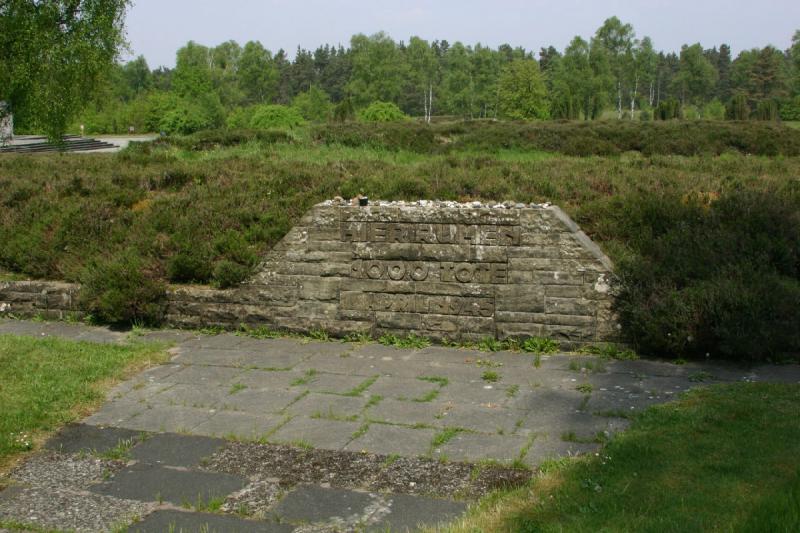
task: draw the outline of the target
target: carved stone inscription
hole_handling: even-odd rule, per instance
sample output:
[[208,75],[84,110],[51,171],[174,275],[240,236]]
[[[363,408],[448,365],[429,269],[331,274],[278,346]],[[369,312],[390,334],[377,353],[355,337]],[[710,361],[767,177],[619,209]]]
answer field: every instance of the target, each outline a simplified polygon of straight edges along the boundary
[[383,222],[351,222],[342,224],[341,231],[341,241],[348,242],[400,243],[475,245],[498,246],[518,246],[520,242],[520,226],[503,225],[436,224],[391,223]]
[[342,309],[375,312],[412,313],[488,317],[494,316],[494,303],[492,298],[411,294],[382,293],[341,292],[340,305]]
[[425,262],[421,261],[394,261],[372,260],[358,260],[353,262],[351,269],[351,277],[359,279],[366,279],[400,281],[436,281],[448,283],[469,283],[504,284],[508,283],[508,263]]

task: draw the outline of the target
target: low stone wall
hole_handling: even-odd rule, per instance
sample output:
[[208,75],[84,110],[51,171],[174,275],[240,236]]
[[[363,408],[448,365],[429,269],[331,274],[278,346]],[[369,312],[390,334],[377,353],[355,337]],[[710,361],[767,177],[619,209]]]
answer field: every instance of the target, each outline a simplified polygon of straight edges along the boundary
[[[561,209],[547,205],[487,205],[444,202],[390,203],[361,207],[327,201],[314,207],[266,256],[251,280],[232,290],[217,290],[206,287],[174,286],[168,290],[166,323],[179,327],[221,326],[234,328],[242,324],[303,332],[320,328],[334,335],[361,332],[376,336],[386,333],[403,335],[412,333],[438,339],[466,339],[540,336],[553,338],[570,345],[615,339],[616,329],[609,291],[612,263]],[[10,313],[18,309],[46,314],[74,311],[75,286],[34,282],[8,282],[0,292],[0,301],[11,306]],[[14,288],[20,283],[28,290]]]
[[69,317],[80,318],[83,314],[77,304],[77,296],[80,286],[75,284],[45,281],[0,281],[0,315],[7,314],[23,317],[40,316],[44,318],[61,320]]

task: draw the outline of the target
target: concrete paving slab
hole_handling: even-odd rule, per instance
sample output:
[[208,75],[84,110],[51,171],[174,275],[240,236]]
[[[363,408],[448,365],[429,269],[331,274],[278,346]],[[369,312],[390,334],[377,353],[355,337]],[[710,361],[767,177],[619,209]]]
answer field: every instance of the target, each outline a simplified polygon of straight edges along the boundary
[[345,523],[352,523],[368,514],[367,509],[378,497],[369,493],[341,489],[327,488],[311,485],[301,485],[286,495],[282,501],[277,505],[274,511],[283,521],[295,521],[309,523],[315,523],[329,521],[336,518]]
[[[252,390],[265,390],[288,389],[293,387],[292,383],[307,377],[303,372],[295,371],[271,371],[256,369],[249,369],[238,375],[233,379],[232,383],[238,383],[246,386]],[[297,389],[299,394],[303,389]]]
[[452,348],[440,346],[431,346],[416,351],[415,356],[422,360],[441,363],[458,364],[466,363],[467,364],[474,364],[477,359],[485,358],[487,354],[478,350],[459,348]]
[[212,533],[249,533],[253,532],[274,533],[288,533],[294,530],[294,526],[263,521],[242,519],[234,516],[161,509],[147,515],[144,519],[133,524],[128,527],[128,533],[162,533],[166,532],[183,533],[197,532]]
[[183,368],[185,368],[181,365],[172,362],[153,366],[141,372],[137,377],[137,381],[144,382],[158,382],[171,383],[168,378]]
[[411,533],[417,531],[421,527],[433,527],[456,519],[466,511],[467,505],[463,502],[398,494],[391,497],[390,508],[390,513],[377,523],[367,528],[367,532],[382,533],[388,531],[395,533]]
[[88,451],[102,454],[121,445],[129,445],[139,441],[142,436],[142,432],[119,428],[101,428],[91,425],[77,423],[65,426],[46,442],[45,448],[65,454],[77,453],[83,451]]
[[353,357],[369,358],[377,360],[383,360],[387,361],[394,360],[406,360],[414,357],[420,351],[412,349],[402,349],[392,346],[388,346],[380,344],[368,343],[355,347],[352,352]]
[[157,405],[168,406],[175,406],[201,408],[213,408],[219,405],[228,395],[229,389],[225,387],[210,385],[206,387],[199,387],[196,385],[179,383],[147,398],[148,403]]
[[202,348],[233,350],[243,343],[244,338],[230,333],[223,333],[218,335],[200,335],[193,339],[182,343],[182,347],[189,349]]
[[[435,376],[446,377],[452,383],[475,382],[480,382],[482,374],[489,368],[481,367],[474,363],[459,363],[455,364],[447,363],[442,363],[434,361],[430,361],[418,366],[422,376]],[[495,371],[502,376],[502,368],[491,368],[490,370]]]
[[501,406],[493,406],[489,407],[470,404],[454,403],[453,407],[445,412],[442,421],[446,426],[468,429],[483,433],[496,434],[511,434],[515,432],[519,423],[525,418],[523,413],[516,410],[507,409]]
[[137,464],[129,466],[115,474],[110,480],[88,487],[91,492],[123,499],[147,502],[169,502],[176,505],[189,505],[206,504],[213,499],[222,498],[244,487],[247,483],[246,479],[236,475]]
[[217,366],[242,367],[245,354],[236,350],[204,348],[195,348],[191,349],[183,348],[176,348],[177,354],[172,360],[172,362],[184,365],[198,365]]
[[224,446],[225,441],[221,439],[189,435],[180,435],[172,433],[164,433],[151,436],[131,449],[130,454],[131,458],[140,462],[156,465],[180,467],[192,467],[199,466],[204,458],[208,457]]
[[350,442],[344,449],[351,451],[366,451],[379,454],[388,455],[396,454],[410,457],[428,454],[432,440],[436,434],[437,430],[421,428],[416,429],[399,426],[372,423],[365,434]]
[[231,394],[227,394],[222,398],[218,404],[220,409],[238,411],[260,415],[272,413],[280,413],[289,405],[293,402],[302,394],[300,390],[260,390],[247,388]]
[[234,381],[234,379],[243,374],[244,369],[226,367],[191,365],[184,368],[168,377],[171,382],[198,385],[205,387],[210,386],[230,386]]
[[98,411],[83,419],[81,423],[97,426],[114,426],[118,427],[125,423],[126,421],[148,409],[148,405],[142,402],[128,401],[120,399],[105,403]]
[[[369,363],[369,372],[373,375],[396,377],[416,378],[417,377],[435,374],[435,372],[423,364],[419,364],[415,361],[393,360],[388,360],[376,361]],[[362,371],[366,373],[367,369]]]
[[438,397],[439,401],[449,401],[455,403],[466,403],[474,405],[497,406],[505,405],[509,400],[509,394],[506,387],[502,382],[498,383],[488,383],[482,380],[468,383],[452,382],[442,388]]
[[301,443],[310,445],[316,448],[333,449],[341,449],[352,439],[354,434],[360,427],[360,422],[337,421],[322,419],[315,419],[299,416],[292,419],[269,438],[270,442],[290,444],[296,444]]
[[81,341],[97,343],[118,343],[127,339],[127,332],[114,331],[107,328],[95,327],[88,327],[83,324],[75,324],[63,322],[44,322],[42,332],[47,336],[51,336]]
[[147,342],[164,342],[170,344],[179,344],[198,339],[200,336],[192,332],[176,330],[145,330],[136,336],[137,339]]
[[463,432],[458,434],[445,444],[433,450],[434,457],[445,456],[448,460],[463,461],[479,461],[489,459],[501,461],[512,461],[519,458],[522,450],[528,443],[528,438],[510,435],[491,435]]
[[442,419],[442,414],[452,406],[439,401],[425,402],[419,402],[385,399],[377,405],[369,408],[364,415],[369,420],[398,424],[413,425],[442,426],[446,424]]
[[200,409],[188,407],[172,406],[151,406],[135,416],[124,420],[120,425],[126,428],[154,432],[173,432],[177,433],[188,432],[211,417],[215,411],[207,409]]
[[570,412],[580,410],[585,400],[586,395],[583,393],[574,389],[560,389],[538,388],[531,391],[525,391],[521,390],[515,397],[509,399],[505,405],[509,408],[526,411],[549,412]]
[[270,350],[249,350],[239,354],[241,364],[248,368],[273,369],[291,369],[307,359],[310,355],[291,351],[284,351],[278,352]]
[[318,373],[312,378],[310,382],[302,386],[314,392],[321,392],[341,394],[346,394],[356,389],[371,378],[363,376],[356,376],[337,374]]
[[377,395],[387,399],[411,400],[424,398],[431,393],[440,389],[440,385],[416,378],[388,377],[379,377],[377,381],[370,386],[369,391],[369,395]]
[[242,439],[255,439],[263,437],[268,434],[285,420],[283,416],[272,414],[259,415],[250,413],[231,411],[218,411],[207,420],[192,428],[191,433],[197,435],[202,435],[222,437],[234,437]]
[[317,355],[328,356],[336,356],[351,351],[352,345],[340,342],[310,341],[305,339],[283,338],[261,339],[246,337],[240,337],[240,341],[236,348],[243,350],[258,351],[265,354],[276,355],[286,354],[306,358]]
[[124,401],[135,402],[140,402],[145,401],[158,394],[167,390],[175,384],[155,381],[139,380],[131,386],[128,391],[122,394],[119,398]]
[[377,374],[376,366],[374,360],[354,356],[346,352],[347,357],[338,356],[322,355],[312,356],[304,360],[294,367],[297,370],[305,371],[310,370],[332,374],[343,374],[367,377]]
[[314,393],[313,392],[306,395],[286,409],[287,413],[294,415],[300,415],[317,418],[343,419],[351,417],[356,417],[360,415],[367,403],[367,398],[362,396],[354,397],[342,396],[330,394]]
[[32,321],[7,319],[3,319],[0,323],[0,334],[10,334],[24,336],[33,336],[40,337],[45,335],[45,323]]

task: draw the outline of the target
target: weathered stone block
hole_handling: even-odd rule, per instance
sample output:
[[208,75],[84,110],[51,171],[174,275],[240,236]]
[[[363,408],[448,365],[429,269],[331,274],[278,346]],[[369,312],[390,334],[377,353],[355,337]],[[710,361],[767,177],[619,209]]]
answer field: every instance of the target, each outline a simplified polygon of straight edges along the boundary
[[545,309],[545,298],[544,287],[537,285],[523,285],[518,284],[512,285],[496,287],[495,299],[497,312],[508,311],[534,313],[543,313]]
[[545,311],[549,314],[575,315],[594,316],[596,312],[597,306],[595,301],[583,299],[549,297],[545,299]]

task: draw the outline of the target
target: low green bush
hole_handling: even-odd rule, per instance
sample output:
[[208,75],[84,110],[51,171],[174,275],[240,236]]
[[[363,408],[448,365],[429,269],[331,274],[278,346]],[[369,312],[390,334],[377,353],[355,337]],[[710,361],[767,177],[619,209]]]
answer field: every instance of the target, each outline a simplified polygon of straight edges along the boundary
[[180,252],[172,256],[167,262],[167,277],[171,282],[178,283],[206,283],[211,277],[211,271],[209,258],[210,254],[206,251],[202,245],[197,246]]
[[361,121],[368,122],[393,122],[406,120],[409,118],[395,103],[377,101],[372,103],[367,107],[358,113],[358,117]]
[[223,260],[217,263],[214,269],[214,285],[219,288],[230,288],[246,280],[250,274],[250,268],[233,261]]
[[191,151],[202,151],[242,144],[255,141],[267,144],[272,144],[282,142],[292,142],[292,136],[284,130],[263,130],[241,129],[226,130],[222,129],[214,129],[201,131],[188,135],[172,135],[156,141],[156,145],[172,146]]
[[148,266],[140,255],[132,250],[128,250],[111,258],[98,259],[86,267],[81,277],[81,286],[80,299],[83,308],[96,318],[104,322],[115,324],[122,323],[139,323],[147,325],[157,325],[163,318],[165,307],[165,285]]
[[615,304],[625,338],[638,352],[672,358],[724,358],[751,361],[760,361],[800,353],[800,196],[797,191],[754,191],[742,190],[729,193],[712,202],[672,195],[651,195],[626,200],[625,228],[619,234],[628,233],[626,241],[635,253],[617,265],[619,291]]
[[257,106],[247,106],[245,107],[237,107],[228,114],[225,120],[225,125],[227,129],[238,130],[248,129],[254,112]]
[[275,104],[277,105],[262,105],[255,108],[252,115],[249,126],[253,129],[291,129],[305,123],[303,118],[295,108]]
[[160,131],[170,134],[189,134],[201,130],[210,128],[214,126],[213,118],[207,114],[203,108],[190,102],[180,101],[176,107],[165,113],[159,122],[158,127]]

